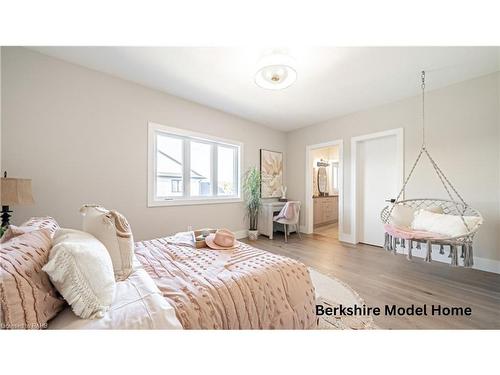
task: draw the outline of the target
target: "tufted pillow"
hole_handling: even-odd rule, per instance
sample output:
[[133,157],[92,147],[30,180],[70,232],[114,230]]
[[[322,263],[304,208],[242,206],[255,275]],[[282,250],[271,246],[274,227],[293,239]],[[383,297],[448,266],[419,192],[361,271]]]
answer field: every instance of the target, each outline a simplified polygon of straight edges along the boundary
[[104,244],[111,257],[116,280],[124,280],[129,276],[133,269],[134,244],[132,232],[129,224],[125,217],[116,211],[106,209],[100,206],[94,205],[85,205],[79,210],[83,215],[83,230],[91,234]]
[[20,235],[2,244],[0,251],[0,291],[1,313],[0,324],[1,328],[37,329],[47,327],[47,322],[57,314],[65,306],[64,301],[58,294],[55,288],[51,283],[46,273],[42,271],[42,267],[47,263],[51,246],[51,238],[48,230],[42,229]]
[[3,243],[17,236],[33,231],[41,229],[47,229],[50,233],[52,238],[56,230],[60,228],[58,224],[53,217],[46,217],[33,217],[19,226],[9,225],[6,231],[0,240],[0,243]]
[[60,229],[55,234],[53,247],[50,253],[49,262],[42,268],[49,276],[51,281],[64,298],[71,306],[75,314],[83,318],[99,318],[103,316],[113,301],[115,290],[115,281],[110,257],[104,245],[92,235],[81,231],[70,229]]

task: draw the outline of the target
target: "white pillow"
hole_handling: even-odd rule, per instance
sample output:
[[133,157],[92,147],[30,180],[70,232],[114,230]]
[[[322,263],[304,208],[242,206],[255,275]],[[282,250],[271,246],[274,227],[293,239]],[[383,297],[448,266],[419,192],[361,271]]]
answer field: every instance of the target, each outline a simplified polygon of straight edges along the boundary
[[114,278],[112,262],[108,252],[102,243],[90,234],[81,231],[69,229],[60,229],[54,234],[53,246],[50,252],[48,263],[42,268],[48,275],[53,284],[63,297],[71,306],[75,314],[83,318],[101,318],[108,309],[113,301],[116,283]]
[[[457,215],[440,214],[421,209],[416,212],[411,227],[412,229],[426,231],[440,234],[452,237],[459,236],[466,234],[468,231],[461,217]],[[464,220],[467,224],[470,230],[474,228],[477,225],[481,223],[481,219],[479,217],[471,216],[464,216]]]
[[110,211],[100,206],[94,205],[85,205],[79,210],[83,215],[83,230],[93,235],[104,244],[111,257],[116,280],[124,280],[129,276],[133,269],[134,242],[131,229],[125,217],[116,211]]
[[411,207],[400,204],[396,204],[391,213],[390,220],[390,224],[400,227],[409,228],[413,220],[415,211],[416,210]]
[[[402,204],[398,204],[393,207],[390,219],[390,224],[400,227],[405,228],[410,228],[414,219],[414,216],[417,210],[411,207]],[[424,209],[427,211],[442,214],[444,209],[438,206],[431,207]]]

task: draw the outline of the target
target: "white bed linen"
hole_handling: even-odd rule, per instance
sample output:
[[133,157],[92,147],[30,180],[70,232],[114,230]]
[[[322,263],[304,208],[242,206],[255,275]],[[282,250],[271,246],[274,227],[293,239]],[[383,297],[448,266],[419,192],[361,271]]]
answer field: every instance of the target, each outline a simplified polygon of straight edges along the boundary
[[161,294],[151,278],[142,268],[136,268],[133,272],[126,280],[117,282],[115,298],[110,308],[101,319],[82,319],[75,315],[69,306],[49,322],[48,329],[162,329],[183,329],[175,314],[175,310]]

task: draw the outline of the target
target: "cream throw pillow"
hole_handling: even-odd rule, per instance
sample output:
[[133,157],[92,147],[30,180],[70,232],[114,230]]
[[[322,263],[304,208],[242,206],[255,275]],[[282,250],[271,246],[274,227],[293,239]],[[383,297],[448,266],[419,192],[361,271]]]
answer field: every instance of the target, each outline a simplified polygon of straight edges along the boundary
[[[403,228],[410,228],[414,219],[414,216],[417,210],[411,207],[401,204],[395,205],[391,214],[390,220],[390,224]],[[443,214],[443,209],[438,206],[434,207],[430,207],[423,210],[440,214]]]
[[116,211],[111,211],[97,205],[85,205],[79,210],[83,215],[83,230],[91,234],[104,244],[110,255],[112,260],[115,277],[117,281],[126,279],[132,271],[133,267],[134,243],[131,229],[125,217]]
[[[468,231],[461,217],[457,215],[440,214],[421,209],[416,212],[411,227],[412,229],[426,231],[440,234],[452,237],[459,236],[466,234]],[[464,220],[467,224],[471,231],[477,225],[481,223],[481,218],[472,216],[464,216]]]
[[414,215],[415,211],[416,210],[408,206],[398,204],[393,207],[390,219],[390,224],[400,227],[405,228],[409,228],[412,222]]
[[114,277],[112,263],[109,254],[103,244],[93,236],[81,231],[69,229],[60,229],[55,234],[53,241],[53,246],[50,252],[48,263],[42,268],[48,275],[53,284],[66,301],[70,304],[75,314],[86,319],[103,317],[113,301],[116,283]]

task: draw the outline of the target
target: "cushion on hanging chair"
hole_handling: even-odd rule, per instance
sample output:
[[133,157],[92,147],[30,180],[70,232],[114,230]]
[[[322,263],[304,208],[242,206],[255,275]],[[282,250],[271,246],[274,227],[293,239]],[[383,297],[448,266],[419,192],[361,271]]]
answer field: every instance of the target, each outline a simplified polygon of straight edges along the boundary
[[414,217],[415,209],[409,206],[404,205],[396,204],[393,209],[391,213],[390,220],[390,224],[399,227],[410,227]]
[[[389,222],[391,224],[398,227],[410,229],[413,221],[414,220],[414,216],[417,211],[415,208],[402,204],[396,204],[392,210]],[[443,213],[442,207],[436,206],[434,207],[429,207],[424,210],[436,213]]]
[[438,239],[442,239],[446,237],[440,234],[431,232],[425,231],[414,230],[410,228],[404,228],[389,224],[385,224],[384,227],[385,232],[395,237],[407,240],[419,240]]
[[[426,210],[418,210],[415,214],[411,227],[414,230],[426,231],[438,233],[450,237],[454,237],[466,235],[469,231],[474,230],[476,226],[482,222],[481,217],[471,216],[464,216],[463,221],[460,215],[451,215],[434,213]],[[464,220],[468,227],[468,229],[464,224]]]

